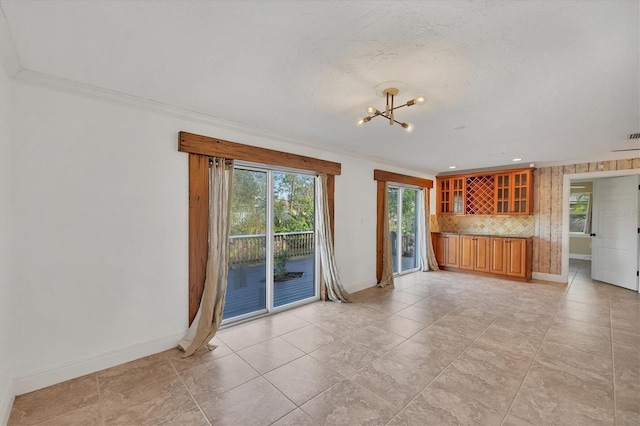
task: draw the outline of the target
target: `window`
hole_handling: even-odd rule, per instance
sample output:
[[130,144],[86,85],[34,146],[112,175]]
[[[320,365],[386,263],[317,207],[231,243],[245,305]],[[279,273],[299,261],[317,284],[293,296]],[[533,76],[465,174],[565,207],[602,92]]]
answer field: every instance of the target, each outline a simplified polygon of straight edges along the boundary
[[583,192],[581,193],[571,193],[569,202],[570,208],[570,233],[579,234],[589,234],[591,226],[591,192]]

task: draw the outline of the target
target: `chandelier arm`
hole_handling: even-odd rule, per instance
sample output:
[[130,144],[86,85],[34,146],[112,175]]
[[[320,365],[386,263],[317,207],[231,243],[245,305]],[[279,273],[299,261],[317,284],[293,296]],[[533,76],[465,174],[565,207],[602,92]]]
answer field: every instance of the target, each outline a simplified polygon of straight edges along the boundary
[[405,104],[392,108],[392,111],[394,111],[398,109],[409,105],[406,102]]
[[394,105],[394,96],[392,93],[391,98],[391,108],[389,112],[390,119],[390,123],[388,124],[392,125],[392,124],[397,121],[394,119],[394,115],[393,111],[395,110]]
[[[396,123],[401,125],[405,123],[403,123],[394,119],[392,119],[392,120]],[[387,119],[391,119],[389,116],[388,116],[384,114],[380,114],[380,116],[385,117]]]

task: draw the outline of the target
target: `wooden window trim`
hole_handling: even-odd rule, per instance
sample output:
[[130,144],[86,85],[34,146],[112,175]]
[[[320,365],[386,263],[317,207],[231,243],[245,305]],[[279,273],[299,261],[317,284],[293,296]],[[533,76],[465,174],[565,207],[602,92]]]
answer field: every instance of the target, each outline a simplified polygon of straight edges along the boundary
[[401,184],[417,186],[418,187],[430,189],[433,188],[433,180],[415,177],[376,169],[374,171],[374,180],[381,182],[391,182]]
[[[213,156],[230,159],[255,162],[272,166],[294,168],[326,174],[329,216],[332,239],[334,235],[334,201],[335,175],[341,174],[341,164],[299,155],[252,146],[184,132],[179,132],[178,151],[189,153],[189,277],[188,281],[189,301],[189,324],[191,324],[198,310],[203,291],[206,271],[208,244],[209,194],[209,157]],[[321,289],[321,299],[326,300],[326,287]]]
[[210,137],[198,135],[186,132],[180,132],[178,151],[208,156],[215,156],[230,159],[253,162],[268,165],[292,168],[322,173],[329,175],[341,175],[341,164],[324,160],[294,154],[286,152],[257,147]]
[[420,187],[427,191],[427,197],[430,196],[429,190],[433,187],[433,180],[415,177],[376,169],[374,172],[374,178],[377,182],[377,205],[376,209],[377,213],[376,244],[376,277],[379,284],[382,277],[383,261],[384,221],[383,223],[384,212],[385,183],[389,182]]

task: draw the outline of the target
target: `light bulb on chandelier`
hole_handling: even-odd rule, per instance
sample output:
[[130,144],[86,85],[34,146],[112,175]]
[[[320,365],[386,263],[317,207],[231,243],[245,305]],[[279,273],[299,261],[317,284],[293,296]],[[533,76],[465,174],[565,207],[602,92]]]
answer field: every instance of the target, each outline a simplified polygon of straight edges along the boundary
[[414,131],[414,125],[410,123],[400,122],[395,119],[394,111],[405,106],[407,107],[415,105],[421,105],[425,103],[427,97],[421,96],[410,100],[404,104],[399,106],[394,106],[394,98],[399,92],[398,88],[390,87],[383,90],[382,94],[386,96],[386,103],[384,113],[372,106],[367,107],[367,117],[359,118],[356,123],[357,127],[362,127],[373,118],[380,116],[389,120],[389,124],[392,125],[395,123],[400,124],[407,134]]

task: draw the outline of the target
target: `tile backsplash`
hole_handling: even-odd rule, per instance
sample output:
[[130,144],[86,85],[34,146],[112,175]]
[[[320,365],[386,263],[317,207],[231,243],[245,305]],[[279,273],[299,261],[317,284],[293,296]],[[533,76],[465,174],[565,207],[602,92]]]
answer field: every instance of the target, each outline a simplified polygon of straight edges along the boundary
[[535,221],[533,215],[527,216],[509,216],[487,215],[465,215],[461,216],[447,215],[431,215],[430,220],[430,230],[433,232],[449,232],[470,233],[494,235],[510,235],[526,237],[530,237],[534,235]]

